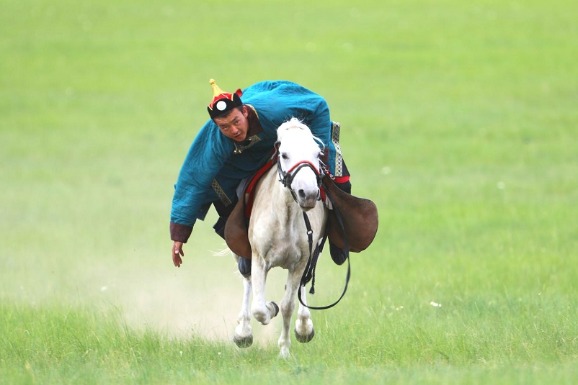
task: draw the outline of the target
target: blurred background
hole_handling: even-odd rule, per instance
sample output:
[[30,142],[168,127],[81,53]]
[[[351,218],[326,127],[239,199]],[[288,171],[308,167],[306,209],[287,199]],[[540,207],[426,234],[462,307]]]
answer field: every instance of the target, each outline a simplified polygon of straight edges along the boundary
[[[353,194],[375,200],[380,211],[380,228],[375,243],[364,253],[352,256],[352,287],[339,308],[314,316],[335,321],[351,306],[372,309],[368,318],[378,318],[400,309],[429,307],[432,301],[444,306],[501,297],[549,296],[553,301],[576,294],[578,170],[576,139],[578,135],[578,26],[575,17],[578,6],[568,1],[493,1],[459,2],[455,0],[270,1],[141,1],[1,0],[0,13],[0,300],[20,306],[80,306],[100,311],[114,309],[134,328],[151,327],[172,335],[202,334],[208,338],[230,338],[241,301],[241,279],[230,255],[214,255],[226,246],[213,232],[214,215],[197,224],[185,251],[185,264],[178,270],[170,262],[169,215],[174,182],[190,143],[207,118],[206,107],[212,94],[207,80],[214,77],[223,89],[232,91],[265,79],[289,79],[324,95],[330,106],[333,119],[342,123],[341,145],[352,176]],[[318,272],[316,302],[321,305],[337,297],[346,271],[332,265],[326,255]],[[270,291],[273,300],[283,288],[283,273],[274,272]]]

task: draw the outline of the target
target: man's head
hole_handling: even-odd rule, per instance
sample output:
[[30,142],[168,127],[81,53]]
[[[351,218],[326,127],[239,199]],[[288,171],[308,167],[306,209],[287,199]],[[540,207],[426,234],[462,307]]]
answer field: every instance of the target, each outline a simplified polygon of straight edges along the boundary
[[239,142],[243,141],[247,138],[247,134],[249,127],[247,107],[243,104],[240,98],[243,92],[239,89],[234,93],[227,93],[220,89],[214,79],[209,80],[213,90],[213,99],[207,108],[211,118],[219,127],[223,135],[235,141]]
[[231,139],[237,142],[241,142],[247,139],[247,135],[249,128],[248,113],[247,106],[244,105],[234,108],[224,115],[212,119],[218,126],[222,134]]

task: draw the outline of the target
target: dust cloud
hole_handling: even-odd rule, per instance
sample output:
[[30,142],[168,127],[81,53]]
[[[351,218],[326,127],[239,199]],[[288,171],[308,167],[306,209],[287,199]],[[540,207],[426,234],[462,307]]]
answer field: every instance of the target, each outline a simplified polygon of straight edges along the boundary
[[[238,315],[240,311],[243,292],[243,278],[238,272],[234,258],[230,255],[222,256],[210,255],[203,258],[186,254],[183,265],[179,268],[174,267],[168,258],[157,265],[114,267],[102,266],[98,269],[92,269],[90,278],[92,290],[98,292],[97,296],[104,307],[112,307],[118,311],[128,327],[138,330],[152,330],[173,338],[185,339],[193,336],[212,341],[232,341]],[[277,317],[268,325],[262,325],[252,319],[254,344],[264,346],[275,342],[280,333],[281,317]],[[267,286],[267,299],[278,302],[281,298],[286,274],[283,269],[270,271]]]

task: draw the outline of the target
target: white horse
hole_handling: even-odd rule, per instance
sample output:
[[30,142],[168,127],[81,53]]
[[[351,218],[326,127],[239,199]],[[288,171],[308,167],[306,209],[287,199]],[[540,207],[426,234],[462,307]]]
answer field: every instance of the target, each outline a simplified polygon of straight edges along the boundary
[[[301,279],[311,253],[310,241],[303,212],[306,212],[312,232],[313,251],[324,234],[328,211],[320,200],[320,156],[322,151],[319,146],[320,140],[313,136],[309,128],[295,117],[278,127],[278,158],[277,169],[273,168],[266,173],[258,184],[249,225],[249,239],[252,250],[252,269],[251,276],[244,279],[244,293],[241,310],[234,336],[235,343],[242,348],[252,345],[251,313],[261,324],[266,325],[280,310],[283,318],[283,327],[278,343],[281,357],[288,358],[291,344],[289,329],[295,305],[297,291],[301,289],[301,300],[306,304],[305,287],[301,287]],[[265,285],[268,272],[272,267],[281,267],[288,270],[285,292],[279,308],[275,302],[266,302]],[[308,342],[315,336],[309,309],[300,303],[295,326],[295,334],[298,341]],[[253,296],[253,302],[250,310],[251,292]]]

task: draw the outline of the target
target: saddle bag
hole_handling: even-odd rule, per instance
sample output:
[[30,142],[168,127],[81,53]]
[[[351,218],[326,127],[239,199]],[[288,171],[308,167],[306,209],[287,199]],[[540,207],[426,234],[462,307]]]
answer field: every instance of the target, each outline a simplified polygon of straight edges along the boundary
[[378,214],[376,205],[371,200],[354,196],[343,191],[338,188],[330,177],[324,175],[322,182],[326,190],[328,197],[331,201],[333,206],[333,210],[329,210],[329,214],[326,229],[329,240],[338,247],[343,248],[349,247],[350,251],[358,253],[366,249],[373,241],[377,232],[378,224]]

